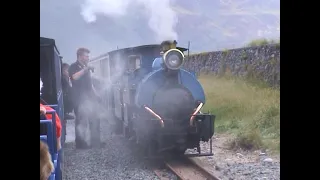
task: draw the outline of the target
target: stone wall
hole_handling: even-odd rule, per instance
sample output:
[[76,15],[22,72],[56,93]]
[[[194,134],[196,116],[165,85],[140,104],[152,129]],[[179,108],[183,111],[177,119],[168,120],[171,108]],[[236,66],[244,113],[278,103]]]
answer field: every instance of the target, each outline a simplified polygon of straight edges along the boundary
[[191,55],[186,60],[183,68],[194,71],[198,74],[201,73],[211,73],[217,75],[231,75],[253,79],[258,79],[262,80],[266,82],[272,86],[280,86],[280,44],[271,44],[262,46],[241,48],[222,51],[210,52],[203,53]]

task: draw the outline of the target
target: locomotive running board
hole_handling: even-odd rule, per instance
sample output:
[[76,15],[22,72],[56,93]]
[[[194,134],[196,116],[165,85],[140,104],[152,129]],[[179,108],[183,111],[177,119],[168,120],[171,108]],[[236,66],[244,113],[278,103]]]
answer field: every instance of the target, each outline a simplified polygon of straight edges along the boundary
[[199,154],[185,154],[182,156],[191,157],[199,157],[208,156],[212,156],[215,154],[211,153],[201,153]]

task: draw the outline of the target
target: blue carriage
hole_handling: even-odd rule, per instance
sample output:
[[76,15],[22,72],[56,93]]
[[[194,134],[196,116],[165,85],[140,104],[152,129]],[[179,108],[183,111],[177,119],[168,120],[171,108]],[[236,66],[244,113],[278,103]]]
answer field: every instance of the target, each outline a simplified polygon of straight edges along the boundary
[[[40,140],[41,140],[48,144],[49,150],[52,157],[52,161],[54,165],[55,170],[52,174],[49,179],[56,180],[62,180],[63,154],[63,145],[65,141],[65,133],[66,131],[64,117],[63,100],[63,96],[61,82],[61,65],[62,61],[57,48],[53,39],[45,38],[40,36],[40,77],[43,83],[43,88],[41,89],[40,100],[41,103],[49,106],[55,110],[51,111],[47,111],[47,114],[52,114],[52,120],[40,120]],[[57,150],[56,121],[54,114],[56,112],[61,120],[62,127],[61,144],[62,148],[59,150]],[[46,129],[43,131],[41,130]]]

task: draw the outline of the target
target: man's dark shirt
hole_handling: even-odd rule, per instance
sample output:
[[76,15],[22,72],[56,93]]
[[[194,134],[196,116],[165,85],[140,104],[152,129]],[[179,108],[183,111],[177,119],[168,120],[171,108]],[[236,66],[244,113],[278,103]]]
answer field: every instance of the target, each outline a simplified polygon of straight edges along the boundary
[[67,76],[63,74],[62,77],[62,87],[64,98],[63,96],[64,106],[64,112],[67,113],[71,112],[73,108],[72,104],[73,102],[71,81],[69,77],[70,76]]
[[82,66],[77,60],[76,62],[70,65],[69,70],[69,74],[71,79],[72,85],[72,90],[73,102],[77,104],[75,105],[79,104],[79,100],[83,98],[85,96],[91,96],[93,90],[92,89],[92,83],[90,71],[89,71],[82,76],[77,80],[72,79],[72,75],[78,72],[84,68],[83,64]]
[[69,77],[67,77],[64,75],[62,75],[62,87],[64,94],[66,94],[70,93],[71,89],[71,87],[69,81]]

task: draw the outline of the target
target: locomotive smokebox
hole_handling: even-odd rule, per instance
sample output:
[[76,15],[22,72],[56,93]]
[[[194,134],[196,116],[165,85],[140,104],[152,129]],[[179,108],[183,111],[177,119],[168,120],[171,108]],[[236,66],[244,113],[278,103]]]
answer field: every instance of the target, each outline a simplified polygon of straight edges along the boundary
[[[188,89],[179,84],[169,84],[171,85],[166,85],[160,88],[155,94],[153,98],[153,104],[152,106],[157,113],[162,117],[165,119],[175,120],[180,119],[188,119],[192,113],[194,108],[194,99],[192,95]],[[185,121],[186,123],[189,121]]]

